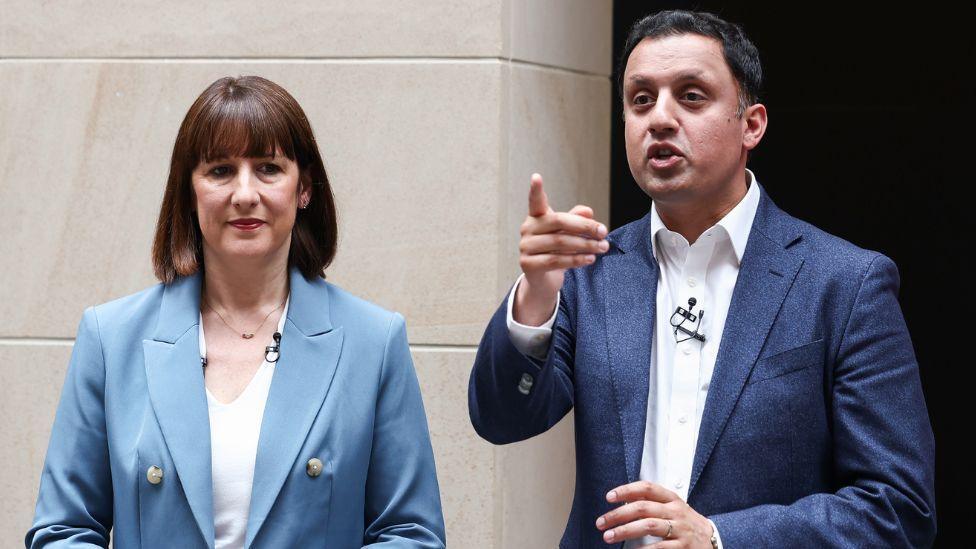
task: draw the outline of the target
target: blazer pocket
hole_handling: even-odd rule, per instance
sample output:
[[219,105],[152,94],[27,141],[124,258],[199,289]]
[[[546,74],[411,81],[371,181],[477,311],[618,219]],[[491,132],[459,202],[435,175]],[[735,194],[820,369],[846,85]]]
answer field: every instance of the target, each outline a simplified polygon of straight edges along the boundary
[[825,350],[824,338],[759,359],[754,368],[747,384],[750,384],[782,376],[823,362]]

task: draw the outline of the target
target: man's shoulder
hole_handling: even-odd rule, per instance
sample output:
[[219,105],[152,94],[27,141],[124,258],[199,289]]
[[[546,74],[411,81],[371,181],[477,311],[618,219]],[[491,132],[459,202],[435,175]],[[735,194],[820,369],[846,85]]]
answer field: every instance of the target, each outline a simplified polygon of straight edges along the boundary
[[830,278],[856,278],[862,276],[873,263],[878,262],[894,263],[881,252],[865,248],[783,211],[770,202],[770,207],[765,219],[761,220],[758,215],[753,227],[753,232],[783,244],[788,253],[797,255],[803,259],[806,268],[816,270]]

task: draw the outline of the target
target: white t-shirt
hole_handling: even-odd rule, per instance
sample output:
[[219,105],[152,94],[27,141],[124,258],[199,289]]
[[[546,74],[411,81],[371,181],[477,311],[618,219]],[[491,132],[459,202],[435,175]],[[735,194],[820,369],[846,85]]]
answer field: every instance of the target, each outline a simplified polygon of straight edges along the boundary
[[[264,411],[274,371],[275,364],[264,360],[247,386],[237,398],[228,404],[221,403],[207,390],[207,396],[211,435],[213,503],[214,507],[215,549],[235,549],[244,547],[257,448]],[[199,344],[201,357],[206,357],[206,346],[201,315],[199,326]],[[276,330],[281,334],[286,319],[288,304],[287,299]]]

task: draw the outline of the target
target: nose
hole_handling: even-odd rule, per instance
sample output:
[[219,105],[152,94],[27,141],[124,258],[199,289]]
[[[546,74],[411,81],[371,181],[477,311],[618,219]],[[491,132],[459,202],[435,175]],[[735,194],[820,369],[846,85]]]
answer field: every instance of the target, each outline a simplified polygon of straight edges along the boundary
[[237,173],[233,182],[234,187],[231,199],[234,206],[238,208],[253,208],[258,204],[259,199],[257,175],[246,164],[238,167]]
[[672,132],[676,131],[678,127],[678,122],[675,113],[676,102],[669,94],[661,93],[647,115],[647,131],[652,134]]

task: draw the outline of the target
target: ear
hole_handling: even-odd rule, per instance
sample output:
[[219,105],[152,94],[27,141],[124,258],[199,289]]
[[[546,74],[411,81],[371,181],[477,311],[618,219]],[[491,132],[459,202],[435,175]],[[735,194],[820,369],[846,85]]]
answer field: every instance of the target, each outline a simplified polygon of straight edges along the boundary
[[307,204],[311,200],[312,188],[311,174],[307,171],[303,171],[299,179],[299,183],[298,204]]
[[767,112],[765,106],[759,103],[757,103],[748,107],[743,114],[742,118],[744,122],[743,145],[747,151],[755,148],[760,142],[765,132],[767,125]]

